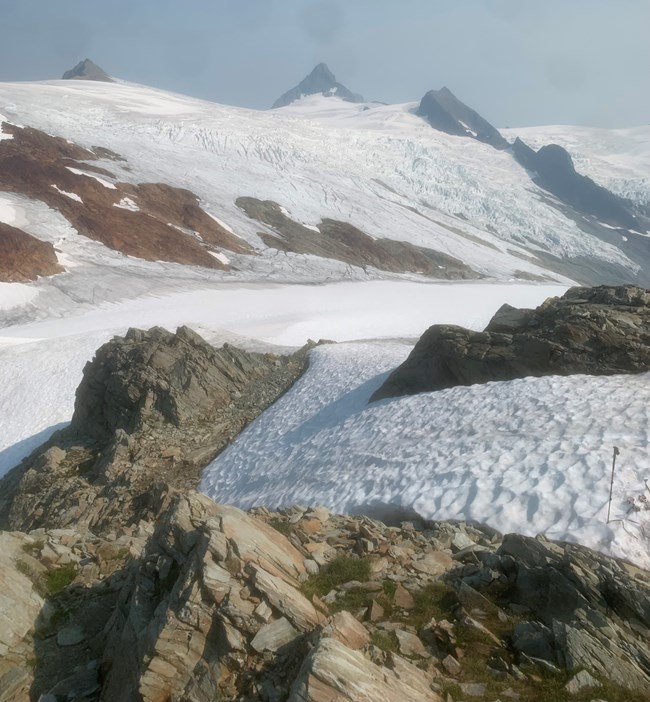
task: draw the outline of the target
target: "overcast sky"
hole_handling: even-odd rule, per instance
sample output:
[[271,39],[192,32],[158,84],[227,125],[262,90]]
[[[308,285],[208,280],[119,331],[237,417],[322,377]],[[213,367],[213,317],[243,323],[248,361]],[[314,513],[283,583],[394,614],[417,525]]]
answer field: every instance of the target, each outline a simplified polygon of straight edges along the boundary
[[282,93],[299,82],[318,62],[325,61],[341,83],[370,99],[397,103],[418,100],[428,89],[446,86],[498,127],[564,123],[611,127],[650,124],[650,0],[0,0],[0,80],[40,80],[56,78],[87,56],[111,74],[124,79],[229,104],[266,109]]

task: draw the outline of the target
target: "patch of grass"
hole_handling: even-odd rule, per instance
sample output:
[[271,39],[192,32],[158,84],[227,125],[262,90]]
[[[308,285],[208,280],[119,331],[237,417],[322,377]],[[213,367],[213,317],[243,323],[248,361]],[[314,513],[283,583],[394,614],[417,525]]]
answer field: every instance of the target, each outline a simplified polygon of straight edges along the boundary
[[48,596],[52,597],[63,591],[75,578],[77,574],[77,567],[73,564],[68,564],[56,569],[51,570],[44,576],[45,589]]
[[417,630],[429,623],[432,618],[438,620],[447,619],[453,621],[453,612],[458,603],[457,596],[449,586],[442,582],[437,581],[431,583],[419,592],[412,593],[415,603],[415,607],[409,614],[407,623],[411,624]]
[[370,640],[371,644],[384,651],[390,651],[396,653],[400,652],[396,637],[393,632],[378,630],[372,634]]
[[393,597],[397,588],[396,583],[390,580],[384,580],[382,583],[383,592],[391,601]]
[[291,526],[289,522],[276,517],[272,517],[269,521],[269,525],[287,537],[291,532]]
[[347,582],[354,581],[365,582],[370,579],[370,562],[366,559],[354,558],[350,556],[341,555],[336,557],[322,569],[319,574],[311,576],[302,586],[303,593],[310,599],[313,595],[324,596],[333,589]]
[[24,552],[30,555],[34,555],[39,553],[43,549],[44,545],[44,539],[39,539],[31,543],[27,543],[23,544],[21,548],[23,552]]

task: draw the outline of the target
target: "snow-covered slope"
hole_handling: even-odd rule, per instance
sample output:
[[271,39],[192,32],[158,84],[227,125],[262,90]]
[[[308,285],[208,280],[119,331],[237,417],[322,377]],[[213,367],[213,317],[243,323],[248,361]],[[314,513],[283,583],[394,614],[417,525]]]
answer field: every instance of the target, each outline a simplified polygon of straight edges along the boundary
[[[575,541],[650,567],[648,532],[650,512],[630,513],[630,501],[646,493],[644,482],[650,475],[650,460],[647,449],[650,427],[650,375],[602,377],[581,376],[536,378],[464,387],[368,404],[369,397],[396,365],[403,361],[411,348],[405,344],[380,342],[322,347],[313,351],[310,369],[300,382],[247,429],[204,473],[202,489],[216,500],[248,507],[255,505],[323,504],[337,511],[389,514],[392,508],[412,510],[426,518],[472,520],[488,524],[504,532],[542,533],[553,539]],[[611,524],[606,522],[613,445],[620,448]]]
[[[616,244],[585,233],[541,192],[509,154],[471,140],[439,133],[412,112],[416,105],[350,104],[336,98],[309,97],[276,111],[262,112],[229,107],[125,83],[106,84],[83,81],[58,81],[41,83],[0,83],[0,113],[13,123],[32,126],[87,147],[104,145],[126,158],[127,162],[99,162],[127,182],[164,182],[196,192],[208,212],[257,248],[262,255],[233,257],[234,272],[181,271],[178,267],[134,262],[77,238],[57,213],[47,213],[40,205],[3,193],[4,209],[25,215],[27,232],[55,239],[64,259],[75,266],[53,286],[88,303],[87,276],[108,273],[124,279],[125,267],[134,266],[128,280],[147,272],[148,288],[156,290],[167,275],[180,285],[193,288],[198,280],[267,280],[307,282],[389,276],[316,257],[281,253],[265,248],[257,233],[269,228],[245,215],[234,202],[240,196],[277,201],[296,221],[312,227],[327,217],[350,223],[375,238],[392,238],[439,251],[459,259],[484,276],[501,280],[545,275],[564,282],[573,272],[556,265],[549,274],[549,259],[536,257],[536,251],[579,261],[583,271],[586,260],[594,262],[595,269],[634,277],[640,270]],[[95,290],[94,301],[120,297],[120,284],[113,291]],[[630,189],[644,190],[642,166],[636,176],[630,175]]]

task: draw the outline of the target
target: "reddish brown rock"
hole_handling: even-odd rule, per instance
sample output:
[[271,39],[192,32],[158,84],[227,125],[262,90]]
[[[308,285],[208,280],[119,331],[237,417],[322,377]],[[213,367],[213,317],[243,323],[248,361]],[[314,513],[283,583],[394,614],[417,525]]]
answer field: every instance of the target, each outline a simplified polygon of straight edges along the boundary
[[54,248],[50,243],[42,241],[21,230],[0,222],[0,282],[21,282],[32,281],[41,276],[48,276],[63,272],[64,268],[59,265]]
[[[190,191],[159,183],[131,184],[117,182],[111,172],[86,163],[101,158],[121,159],[117,154],[98,147],[92,151],[32,128],[19,128],[5,123],[2,128],[14,138],[0,141],[0,191],[14,192],[45,203],[62,214],[79,233],[125,254],[151,261],[164,261],[224,270],[227,265],[213,255],[223,249],[236,253],[252,253],[250,246],[228,231],[202,209],[198,198]],[[71,170],[101,174],[109,183],[110,188],[91,176]]]

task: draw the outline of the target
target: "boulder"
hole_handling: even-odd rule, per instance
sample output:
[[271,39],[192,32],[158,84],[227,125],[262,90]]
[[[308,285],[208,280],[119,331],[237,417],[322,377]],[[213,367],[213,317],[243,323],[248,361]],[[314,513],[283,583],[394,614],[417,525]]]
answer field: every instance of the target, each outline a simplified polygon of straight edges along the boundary
[[371,662],[359,652],[353,651],[334,639],[328,638],[321,640],[307,657],[294,683],[288,702],[360,702],[364,701],[401,702],[405,700],[417,700],[421,702],[442,702],[442,698],[430,688],[426,675],[417,668],[396,656],[391,656],[394,670],[389,667],[381,667]]
[[559,298],[551,298],[534,310],[522,310],[515,315],[510,307],[500,310],[482,333],[450,325],[436,325],[429,328],[420,339],[405,362],[397,368],[373,395],[371,401],[465,385],[533,376],[582,374],[609,375],[624,373],[639,373],[650,370],[650,341],[647,331],[650,326],[650,291],[633,286],[591,288],[572,288]]

